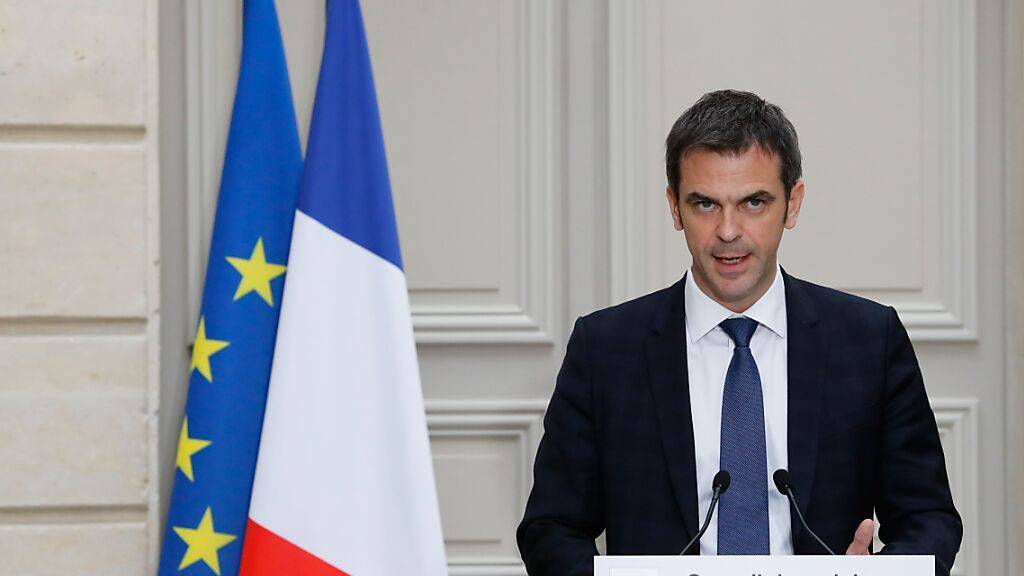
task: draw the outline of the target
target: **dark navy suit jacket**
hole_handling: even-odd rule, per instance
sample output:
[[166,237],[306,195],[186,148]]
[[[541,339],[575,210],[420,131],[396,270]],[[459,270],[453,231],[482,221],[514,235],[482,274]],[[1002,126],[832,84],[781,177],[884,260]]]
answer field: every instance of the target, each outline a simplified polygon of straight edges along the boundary
[[[534,485],[516,538],[529,575],[592,575],[596,539],[604,530],[609,555],[677,554],[696,531],[706,510],[698,510],[693,434],[686,359],[684,280],[671,287],[577,319],[544,421],[545,431],[535,460]],[[884,554],[935,554],[937,574],[947,575],[961,541],[962,523],[951,497],[940,440],[911,341],[893,308],[791,277],[783,271],[788,322],[788,462],[797,500],[810,527],[837,553],[845,552],[859,523],[877,513]],[[791,511],[794,550],[798,554],[824,554]]]

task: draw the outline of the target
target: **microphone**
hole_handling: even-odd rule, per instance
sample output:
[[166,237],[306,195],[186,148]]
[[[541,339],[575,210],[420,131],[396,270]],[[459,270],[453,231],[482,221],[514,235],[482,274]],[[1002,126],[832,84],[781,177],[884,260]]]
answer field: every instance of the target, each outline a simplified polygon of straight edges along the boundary
[[795,499],[789,472],[785,469],[777,469],[773,475],[773,480],[779,492],[788,497],[789,501],[796,512],[799,520],[803,527],[817,542],[822,547],[831,555],[836,555],[834,551],[828,547],[808,525],[805,520]]
[[726,492],[731,482],[731,476],[726,470],[720,470],[714,477],[712,486],[713,490],[712,499],[703,525],[698,532],[678,555],[685,555],[688,550],[694,545],[707,530],[716,507],[720,496]]

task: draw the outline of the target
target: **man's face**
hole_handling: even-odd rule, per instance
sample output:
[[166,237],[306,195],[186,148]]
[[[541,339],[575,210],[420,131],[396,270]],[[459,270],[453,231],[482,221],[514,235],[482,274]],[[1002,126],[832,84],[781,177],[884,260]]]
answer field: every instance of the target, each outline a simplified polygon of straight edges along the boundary
[[669,188],[667,195],[676,229],[683,231],[693,262],[694,280],[700,289],[725,307],[735,312],[743,312],[763,295],[773,282],[777,263],[777,252],[784,228],[793,228],[796,224],[804,192],[803,182],[799,180],[793,189],[787,206],[778,158],[753,145],[746,153],[735,155],[699,150],[687,153],[681,161],[678,200],[675,192]]

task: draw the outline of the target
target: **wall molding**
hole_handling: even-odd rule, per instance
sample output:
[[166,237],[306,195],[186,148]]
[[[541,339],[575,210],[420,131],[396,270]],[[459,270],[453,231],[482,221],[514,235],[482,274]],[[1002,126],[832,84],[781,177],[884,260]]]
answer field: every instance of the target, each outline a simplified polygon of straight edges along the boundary
[[496,433],[514,435],[520,442],[520,462],[523,473],[521,478],[522,492],[518,495],[520,502],[524,507],[529,493],[534,455],[541,438],[543,417],[547,408],[548,400],[426,400],[425,407],[429,435],[440,437],[492,435]]
[[500,307],[485,307],[475,311],[465,309],[457,310],[436,309],[422,306],[413,308],[413,326],[417,344],[482,345],[507,344],[550,344],[554,341],[544,323],[529,314],[521,308],[515,307],[507,311]]
[[[410,291],[415,339],[418,344],[438,345],[495,344],[554,344],[559,331],[554,329],[559,257],[555,242],[561,204],[558,186],[560,167],[559,85],[555,76],[562,35],[556,19],[557,4],[543,0],[524,0],[519,4],[518,55],[517,143],[520,162],[515,169],[519,177],[518,209],[520,216],[517,291],[518,303],[494,306],[444,306],[415,304],[415,290]],[[186,155],[187,175],[186,179],[189,319],[198,319],[202,287],[231,110],[229,94],[234,92],[240,49],[241,27],[240,5],[190,1],[186,4],[187,150]]]
[[[241,49],[241,5],[189,0],[185,4],[185,101],[186,143],[185,149],[186,183],[187,290],[188,322],[193,323],[198,321],[212,228],[226,144],[231,108],[221,109],[225,92],[234,94]],[[194,337],[191,327],[188,332],[190,344]]]
[[938,157],[930,164],[938,170],[937,186],[940,191],[942,210],[940,220],[943,230],[939,252],[942,279],[938,288],[940,300],[895,306],[913,339],[917,341],[977,341],[978,294],[977,265],[977,195],[976,160],[978,154],[976,128],[977,40],[977,0],[954,0],[949,2],[923,4],[923,8],[936,10],[937,27],[936,52],[924,52],[925,65],[932,67],[939,90],[922,89],[922,94],[938,94],[939,108],[933,116],[937,123],[934,129],[940,141],[949,145],[935,147]]
[[[977,11],[976,0],[955,0],[943,3],[923,3],[924,20],[931,25],[923,33],[934,50],[925,50],[923,65],[933,81],[922,93],[933,97],[936,103],[922,103],[922,109],[931,110],[929,131],[942,146],[926,146],[935,153],[921,164],[937,171],[934,181],[940,196],[941,243],[935,247],[941,281],[931,289],[937,294],[912,302],[901,301],[893,304],[914,341],[976,341],[978,309],[977,261],[976,97]],[[662,233],[669,222],[660,190],[664,189],[661,139],[667,130],[658,116],[661,108],[661,1],[635,2],[627,0],[609,0],[609,157],[611,298],[618,303],[660,287],[661,257],[666,249]],[[882,302],[897,294],[882,287],[867,292]]]
[[503,565],[499,566],[479,565],[471,566],[453,565],[449,564],[449,576],[528,576],[525,567],[521,562],[517,565]]
[[[502,436],[514,438],[518,444],[520,477],[519,481],[520,491],[516,496],[516,509],[524,509],[532,482],[533,461],[542,433],[542,423],[547,404],[547,400],[499,400],[495,401],[434,400],[425,402],[429,434],[431,438],[467,437],[471,438]],[[486,576],[525,575],[525,570],[519,556],[472,557],[464,556],[449,556],[448,561],[451,575]]]
[[613,304],[641,294],[652,282],[652,253],[645,230],[649,228],[651,212],[643,201],[655,188],[650,171],[651,163],[659,160],[661,153],[650,145],[650,135],[660,130],[657,114],[660,107],[660,91],[649,89],[653,81],[660,90],[660,3],[625,0],[608,0],[608,147],[610,275],[610,294]]
[[555,224],[559,221],[561,195],[557,186],[560,176],[559,85],[556,81],[556,63],[560,55],[562,33],[557,18],[558,4],[544,0],[522,0],[519,5],[520,29],[518,33],[518,137],[519,213],[518,303],[514,305],[464,307],[412,305],[414,328],[418,344],[553,344],[557,337],[553,324],[557,297],[558,261]]
[[964,523],[964,538],[950,576],[979,576],[979,523],[976,516],[980,513],[979,474],[979,437],[978,433],[979,405],[978,399],[967,397],[942,397],[931,400],[940,434],[946,437],[947,448],[946,457],[953,497]]

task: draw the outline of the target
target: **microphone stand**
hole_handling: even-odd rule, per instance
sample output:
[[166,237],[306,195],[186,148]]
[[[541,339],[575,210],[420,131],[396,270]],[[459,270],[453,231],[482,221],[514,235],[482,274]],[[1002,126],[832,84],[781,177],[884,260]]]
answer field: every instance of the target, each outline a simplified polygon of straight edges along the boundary
[[775,472],[773,476],[777,489],[787,497],[792,507],[796,512],[799,520],[804,529],[813,537],[815,541],[831,555],[836,555],[834,551],[820,539],[818,535],[808,526],[796,501],[794,496],[788,471],[781,469]]
[[688,550],[700,539],[709,527],[711,519],[720,497],[723,491],[722,486],[717,482],[714,488],[712,499],[703,525],[698,532],[684,548],[679,555],[685,555]]

